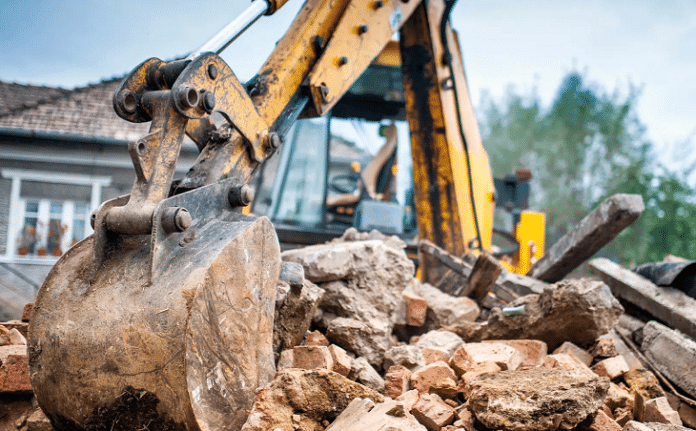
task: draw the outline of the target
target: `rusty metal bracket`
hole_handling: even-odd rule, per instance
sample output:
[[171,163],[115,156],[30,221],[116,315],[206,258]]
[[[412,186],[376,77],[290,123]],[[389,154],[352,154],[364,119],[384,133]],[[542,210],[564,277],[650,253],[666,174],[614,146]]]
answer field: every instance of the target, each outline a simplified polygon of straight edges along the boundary
[[218,55],[211,53],[206,53],[193,60],[180,75],[174,84],[172,89],[176,106],[180,113],[192,119],[202,119],[214,111],[219,112],[245,139],[250,146],[251,155],[258,162],[263,161],[274,148],[274,133],[269,132],[269,127],[257,111],[246,91],[227,64]]

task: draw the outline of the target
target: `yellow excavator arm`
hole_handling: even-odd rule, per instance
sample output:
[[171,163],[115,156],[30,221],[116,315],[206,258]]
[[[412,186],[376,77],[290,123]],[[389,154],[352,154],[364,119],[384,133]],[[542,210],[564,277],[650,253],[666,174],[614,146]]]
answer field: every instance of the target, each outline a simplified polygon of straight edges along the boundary
[[[294,120],[326,114],[377,57],[389,62],[385,48],[398,31],[408,120],[411,134],[418,234],[459,256],[472,248],[490,248],[495,194],[487,156],[481,141],[464,75],[458,41],[448,22],[452,0],[307,0],[295,20],[253,80],[243,85],[217,53],[258,17],[277,11],[286,0],[256,0],[242,16],[188,59],[167,62],[154,58],[144,61],[125,78],[112,99],[117,114],[130,122],[152,122],[148,135],[128,145],[136,175],[131,194],[103,203],[93,217],[95,234],[77,244],[59,259],[37,296],[28,344],[30,380],[42,408],[57,429],[99,429],[99,415],[111,409],[122,394],[136,391],[156,397],[160,419],[171,429],[200,430],[239,430],[259,388],[271,380],[274,372],[272,342],[275,287],[282,272],[278,239],[268,218],[243,215],[242,211],[254,198],[247,182],[260,165],[278,149]],[[182,180],[173,180],[174,168],[185,133],[200,149],[198,160]],[[439,269],[423,260],[425,280],[436,279]],[[221,126],[212,122],[214,112],[225,118]]]

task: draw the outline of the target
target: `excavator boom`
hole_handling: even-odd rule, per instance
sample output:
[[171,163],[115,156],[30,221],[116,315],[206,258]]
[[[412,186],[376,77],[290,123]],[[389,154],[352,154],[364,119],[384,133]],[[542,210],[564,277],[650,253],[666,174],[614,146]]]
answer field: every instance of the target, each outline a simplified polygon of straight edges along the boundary
[[[101,429],[105,417],[118,410],[123,394],[148,394],[157,401],[157,417],[146,417],[171,430],[239,430],[253,401],[256,389],[270,381],[275,371],[272,343],[275,290],[281,271],[279,243],[269,219],[242,214],[254,195],[246,184],[259,166],[277,150],[296,119],[323,115],[331,110],[398,32],[413,159],[417,222],[420,235],[456,254],[490,246],[494,192],[490,169],[473,114],[456,37],[447,22],[452,0],[308,0],[255,78],[243,85],[217,53],[260,15],[276,12],[287,0],[257,0],[223,35],[187,59],[167,62],[155,58],[144,61],[126,77],[113,97],[114,110],[127,121],[152,123],[148,134],[128,146],[136,174],[131,194],[103,203],[93,217],[95,233],[61,256],[37,295],[29,338],[29,366],[31,383],[42,408],[57,429]],[[197,161],[184,178],[173,180],[174,167],[185,134],[201,149]],[[424,278],[431,281],[441,276],[439,268],[423,260]],[[214,114],[224,119],[220,126],[214,122]],[[133,430],[148,424],[133,423]]]

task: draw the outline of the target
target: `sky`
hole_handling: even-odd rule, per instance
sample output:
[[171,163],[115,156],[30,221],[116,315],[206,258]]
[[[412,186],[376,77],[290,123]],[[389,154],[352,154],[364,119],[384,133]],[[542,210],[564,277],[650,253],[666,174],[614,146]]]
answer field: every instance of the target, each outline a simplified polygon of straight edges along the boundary
[[[656,145],[664,163],[679,163],[668,156],[685,153],[686,144],[696,144],[696,78],[696,2],[689,0],[603,0],[508,1],[496,0],[470,1],[460,0],[452,13],[452,23],[459,35],[474,106],[478,108],[483,93],[500,100],[511,86],[521,94],[536,93],[547,106],[553,99],[564,76],[571,71],[579,71],[600,90],[626,95],[631,85],[641,89],[637,113],[647,128],[647,137]],[[184,55],[200,46],[247,7],[248,0],[168,1],[74,1],[5,0],[0,3],[0,77],[2,81],[74,88],[124,74],[149,57],[169,59]],[[242,82],[253,76],[302,5],[302,0],[290,0],[287,5],[273,16],[263,17],[222,54]]]

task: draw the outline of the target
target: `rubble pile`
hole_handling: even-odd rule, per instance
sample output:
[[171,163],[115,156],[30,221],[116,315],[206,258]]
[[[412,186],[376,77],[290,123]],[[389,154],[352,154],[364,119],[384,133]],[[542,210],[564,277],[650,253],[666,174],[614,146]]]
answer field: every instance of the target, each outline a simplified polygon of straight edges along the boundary
[[[448,294],[415,278],[415,269],[399,238],[349,230],[342,238],[326,244],[283,252],[282,260],[303,266],[305,278],[279,282],[276,300],[274,342],[277,370],[275,380],[260,389],[242,431],[402,431],[476,431],[499,430],[524,431],[571,430],[613,431],[626,430],[678,430],[696,426],[696,344],[685,335],[655,321],[645,322],[627,316],[611,285],[595,279],[565,279],[551,285],[519,275],[500,274],[486,297],[478,300]],[[20,331],[0,326],[0,389],[30,395],[26,370],[26,355]],[[10,421],[14,429],[37,431],[53,429],[38,407],[25,404],[23,414]],[[536,293],[503,296],[523,286],[538,286]],[[489,299],[500,286],[507,286],[494,301]],[[15,372],[23,360],[23,378]]]

